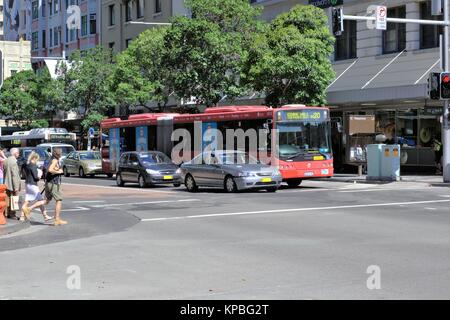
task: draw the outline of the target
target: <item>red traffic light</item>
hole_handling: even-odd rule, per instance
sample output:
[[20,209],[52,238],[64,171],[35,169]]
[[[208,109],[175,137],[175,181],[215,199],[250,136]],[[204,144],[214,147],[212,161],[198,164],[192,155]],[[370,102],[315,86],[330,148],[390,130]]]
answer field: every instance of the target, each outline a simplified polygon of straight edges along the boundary
[[447,84],[448,83],[450,82],[450,76],[449,75],[445,75],[442,79],[442,82]]

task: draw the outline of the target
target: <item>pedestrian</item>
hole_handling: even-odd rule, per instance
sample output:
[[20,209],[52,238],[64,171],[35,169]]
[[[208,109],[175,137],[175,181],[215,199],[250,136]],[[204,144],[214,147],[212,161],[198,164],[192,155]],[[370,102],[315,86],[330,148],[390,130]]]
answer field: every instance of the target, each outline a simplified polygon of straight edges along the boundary
[[11,196],[18,196],[21,189],[21,183],[19,167],[18,168],[17,160],[19,157],[19,148],[11,148],[10,153],[11,155],[4,161],[3,165],[4,183],[6,186],[6,191],[8,198],[8,212],[7,216],[10,218],[17,219],[17,217],[14,210],[11,210],[10,205],[11,207]]
[[[37,164],[40,158],[39,154],[33,151],[28,158],[27,164],[25,168],[26,176],[25,180],[26,186],[26,192],[25,199],[24,203],[22,207],[22,213],[20,218],[21,222],[25,220],[25,216],[28,220],[30,219],[32,210],[39,207],[44,218],[46,222],[52,219],[53,217],[47,215],[45,208],[46,201],[43,197],[38,187],[38,183],[42,177],[42,170],[38,169]],[[30,207],[28,206],[30,202],[36,202]]]
[[63,198],[61,190],[61,176],[63,175],[63,171],[61,167],[60,161],[62,154],[62,148],[54,148],[53,151],[48,170],[47,170],[45,187],[46,205],[52,200],[55,200],[56,203],[55,208],[55,217],[54,224],[55,226],[67,224],[67,221],[61,220],[60,215],[62,206],[62,202]]
[[441,174],[442,172],[441,168],[442,170],[441,160],[443,155],[442,144],[436,136],[437,135],[434,135],[432,145],[433,143],[433,147],[435,154],[436,174]]
[[2,147],[0,147],[0,184],[3,184],[4,182],[4,168],[3,166],[4,162],[7,158],[5,154],[4,153],[4,148]]

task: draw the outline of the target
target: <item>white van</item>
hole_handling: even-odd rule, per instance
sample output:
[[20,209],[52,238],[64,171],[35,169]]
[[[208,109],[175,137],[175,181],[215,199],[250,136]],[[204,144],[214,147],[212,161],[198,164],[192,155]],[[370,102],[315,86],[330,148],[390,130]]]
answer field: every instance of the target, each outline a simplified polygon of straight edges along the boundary
[[60,148],[62,151],[62,155],[61,159],[65,158],[68,154],[74,151],[76,151],[74,147],[73,146],[69,144],[57,143],[43,143],[45,144],[41,144],[37,145],[37,147],[45,150],[51,154],[53,154],[53,150],[56,148]]

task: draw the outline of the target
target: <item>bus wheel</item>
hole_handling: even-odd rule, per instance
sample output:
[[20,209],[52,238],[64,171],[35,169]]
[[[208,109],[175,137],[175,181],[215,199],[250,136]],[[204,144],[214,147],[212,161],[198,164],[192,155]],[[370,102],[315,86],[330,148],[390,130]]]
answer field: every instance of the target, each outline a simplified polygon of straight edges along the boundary
[[185,183],[186,187],[189,192],[194,192],[198,190],[198,188],[195,181],[193,177],[190,174],[186,176]]
[[299,186],[302,182],[302,180],[300,179],[289,179],[291,180],[287,180],[287,183],[289,187],[294,188]]
[[120,173],[119,172],[116,176],[116,182],[117,186],[122,187],[124,186],[124,182],[122,178]]
[[237,191],[237,187],[235,182],[233,178],[234,177],[228,176],[225,179],[224,183],[225,191],[229,193],[232,193]]
[[63,168],[64,176],[66,177],[70,177],[70,173],[68,172],[67,167],[64,166]]
[[84,178],[85,176],[84,170],[81,166],[79,169],[79,177],[80,177]]

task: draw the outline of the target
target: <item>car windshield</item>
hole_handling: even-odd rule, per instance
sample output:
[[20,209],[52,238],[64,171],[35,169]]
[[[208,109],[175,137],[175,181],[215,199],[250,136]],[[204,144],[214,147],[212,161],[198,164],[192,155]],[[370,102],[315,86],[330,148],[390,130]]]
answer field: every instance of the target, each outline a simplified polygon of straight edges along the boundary
[[157,164],[168,164],[172,163],[171,159],[164,154],[162,153],[141,153],[140,155],[139,153],[139,158],[144,166],[149,166]]
[[205,153],[204,156],[204,160],[206,164],[219,164],[232,165],[253,164],[257,164],[258,160],[254,157],[245,152],[217,152],[212,155]]
[[80,160],[99,160],[100,158],[100,153],[98,152],[82,152],[80,153],[79,154]]
[[49,158],[50,157],[48,153],[45,150],[38,148],[34,149],[25,149],[23,152],[23,158],[28,159],[29,155],[34,151],[35,152],[39,155],[40,159],[40,161],[43,161]]
[[330,133],[330,126],[329,122],[296,122],[287,122],[279,123],[277,126],[279,138],[279,155],[281,159],[302,159],[308,154],[318,153],[323,154],[331,154]]
[[57,147],[53,147],[53,149],[58,148],[60,148],[62,150],[62,154],[63,156],[67,156],[70,153],[76,150],[73,147],[65,146],[58,147],[60,146]]

